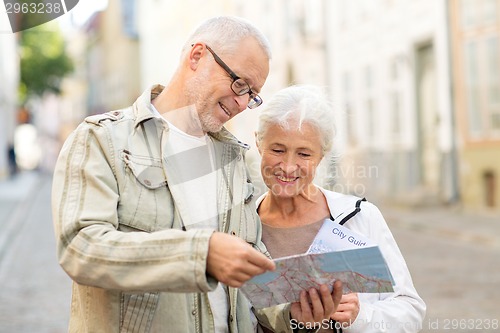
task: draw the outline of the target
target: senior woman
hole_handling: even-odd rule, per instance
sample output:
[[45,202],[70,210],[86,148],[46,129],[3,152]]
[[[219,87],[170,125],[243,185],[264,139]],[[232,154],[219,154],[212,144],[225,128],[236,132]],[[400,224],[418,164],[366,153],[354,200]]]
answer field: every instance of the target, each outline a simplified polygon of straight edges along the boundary
[[[272,257],[277,258],[306,252],[325,219],[330,218],[337,222],[348,216],[352,216],[343,226],[369,238],[379,245],[381,251],[388,264],[395,282],[394,293],[352,293],[343,295],[336,312],[331,316],[332,321],[327,327],[321,326],[321,332],[334,332],[333,325],[344,332],[416,332],[420,330],[425,312],[425,304],[415,289],[408,269],[394,238],[378,208],[369,202],[362,202],[356,198],[324,189],[313,184],[317,168],[324,156],[331,150],[334,131],[333,111],[331,105],[319,88],[311,86],[291,86],[280,91],[268,102],[260,114],[258,130],[256,134],[257,147],[262,158],[261,165],[261,173],[268,190],[257,202],[259,215],[263,226],[263,241]],[[276,318],[269,318],[274,311],[257,311],[260,323],[271,322]],[[355,208],[355,202],[360,207],[359,213]],[[352,202],[351,208],[345,206],[348,202]]]

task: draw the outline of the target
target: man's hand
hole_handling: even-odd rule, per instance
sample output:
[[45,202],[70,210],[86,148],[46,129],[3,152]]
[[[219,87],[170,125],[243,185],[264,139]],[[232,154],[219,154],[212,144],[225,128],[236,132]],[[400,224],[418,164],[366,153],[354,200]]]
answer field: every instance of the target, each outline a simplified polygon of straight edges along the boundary
[[332,314],[331,319],[335,320],[341,324],[348,324],[342,327],[347,327],[347,325],[350,325],[354,322],[358,315],[360,307],[359,302],[358,293],[350,293],[342,296],[341,300],[336,312]]
[[229,286],[238,288],[254,276],[261,274],[269,270],[274,270],[275,266],[274,262],[240,238],[220,232],[215,232],[211,237],[209,243],[209,248],[207,260],[207,272],[221,282]]
[[325,285],[321,285],[319,292],[315,289],[310,289],[309,292],[302,291],[300,297],[300,302],[296,302],[291,305],[291,317],[304,324],[308,324],[311,326],[317,326],[321,324],[323,320],[328,319],[337,310],[342,296],[342,281],[335,281],[332,293],[330,293],[329,288]]

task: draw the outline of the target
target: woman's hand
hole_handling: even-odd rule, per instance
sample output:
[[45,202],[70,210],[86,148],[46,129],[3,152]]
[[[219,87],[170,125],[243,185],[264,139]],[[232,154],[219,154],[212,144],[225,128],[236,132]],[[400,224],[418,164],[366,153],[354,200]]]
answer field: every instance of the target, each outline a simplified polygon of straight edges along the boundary
[[358,293],[348,293],[350,294],[343,295],[341,299],[338,307],[336,312],[331,315],[331,319],[332,319],[344,325],[341,327],[346,327],[352,324],[358,316],[360,307],[359,302]]
[[324,319],[329,320],[339,305],[342,295],[342,285],[341,281],[336,281],[333,286],[333,290],[330,294],[329,288],[325,285],[321,285],[319,291],[315,289],[311,289],[307,292],[302,290],[299,302],[292,303],[291,308],[291,317],[297,321],[309,327],[320,326]]

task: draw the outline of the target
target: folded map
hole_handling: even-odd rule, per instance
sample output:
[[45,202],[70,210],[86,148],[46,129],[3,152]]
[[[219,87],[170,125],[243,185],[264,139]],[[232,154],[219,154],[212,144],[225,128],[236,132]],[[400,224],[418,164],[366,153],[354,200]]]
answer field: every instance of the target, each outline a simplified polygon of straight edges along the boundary
[[379,247],[370,240],[330,220],[326,220],[310,247],[308,253],[275,259],[276,269],[254,277],[242,286],[241,290],[256,308],[262,308],[290,302],[297,302],[300,298],[300,292],[312,288],[318,289],[321,284],[332,286],[334,281],[339,280],[343,282],[344,292],[380,293],[393,291],[394,280]]

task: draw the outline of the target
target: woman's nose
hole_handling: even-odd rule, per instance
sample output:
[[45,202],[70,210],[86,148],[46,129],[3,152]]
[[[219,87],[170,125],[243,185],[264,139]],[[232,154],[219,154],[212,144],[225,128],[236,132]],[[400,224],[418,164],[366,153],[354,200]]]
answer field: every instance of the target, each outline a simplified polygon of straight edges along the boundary
[[281,162],[281,167],[282,169],[287,175],[292,173],[296,171],[298,168],[297,164],[292,160],[294,159],[288,159]]

